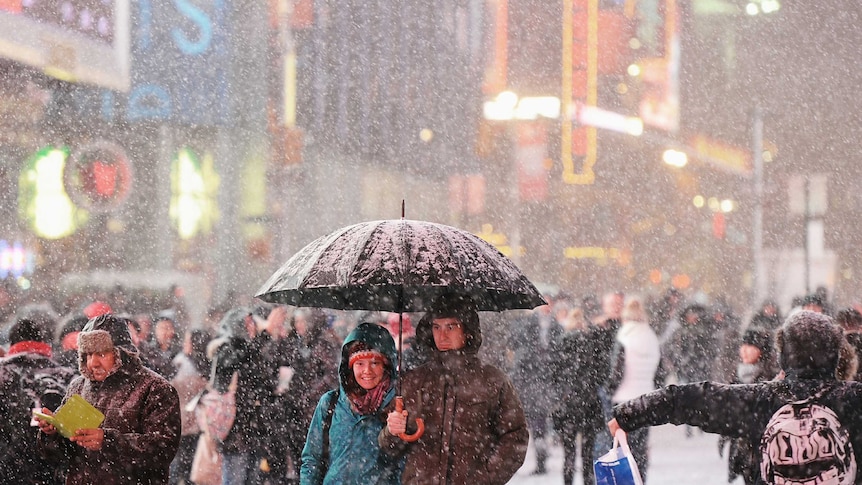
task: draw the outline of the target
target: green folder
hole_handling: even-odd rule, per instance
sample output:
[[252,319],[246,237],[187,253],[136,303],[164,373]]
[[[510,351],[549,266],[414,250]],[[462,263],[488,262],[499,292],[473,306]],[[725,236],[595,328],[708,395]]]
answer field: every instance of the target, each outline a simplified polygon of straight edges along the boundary
[[87,429],[98,428],[104,420],[104,414],[88,402],[80,395],[74,394],[51,416],[50,416],[34,410],[34,414],[40,417],[54,426],[62,436],[68,438],[74,435],[77,430],[82,429]]

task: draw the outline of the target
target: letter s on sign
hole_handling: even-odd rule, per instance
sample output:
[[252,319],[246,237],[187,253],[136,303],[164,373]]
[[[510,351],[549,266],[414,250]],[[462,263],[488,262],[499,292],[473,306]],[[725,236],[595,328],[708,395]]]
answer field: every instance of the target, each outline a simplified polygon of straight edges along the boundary
[[173,28],[171,34],[173,39],[181,52],[187,55],[199,55],[206,51],[211,44],[213,32],[213,27],[211,18],[203,11],[191,3],[187,0],[174,0],[174,3],[180,13],[196,24],[199,28],[199,35],[196,41],[189,40],[183,32],[178,28]]

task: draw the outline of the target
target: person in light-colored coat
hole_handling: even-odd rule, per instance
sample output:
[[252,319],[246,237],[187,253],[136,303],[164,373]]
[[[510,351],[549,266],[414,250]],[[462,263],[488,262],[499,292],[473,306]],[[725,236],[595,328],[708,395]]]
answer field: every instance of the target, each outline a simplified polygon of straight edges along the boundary
[[[663,378],[659,338],[649,324],[642,300],[636,296],[627,296],[622,312],[622,324],[617,332],[615,345],[612,357],[613,367],[608,385],[612,403],[617,404],[637,397],[652,391],[662,384]],[[628,440],[642,476],[645,481],[648,462],[648,427],[630,433]]]

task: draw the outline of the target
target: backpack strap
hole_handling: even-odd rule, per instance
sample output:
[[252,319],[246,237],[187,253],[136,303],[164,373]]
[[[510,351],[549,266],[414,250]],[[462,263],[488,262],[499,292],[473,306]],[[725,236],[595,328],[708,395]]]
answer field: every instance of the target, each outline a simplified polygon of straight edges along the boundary
[[794,402],[815,403],[819,402],[825,394],[833,389],[836,383],[830,381],[822,384],[817,390],[807,397],[797,400],[793,400],[789,402]]
[[322,450],[319,468],[321,472],[320,474],[321,480],[324,477],[329,466],[330,452],[330,439],[329,435],[334,413],[335,407],[339,398],[340,393],[340,389],[336,388],[333,394],[329,401],[327,411],[323,418],[322,443]]

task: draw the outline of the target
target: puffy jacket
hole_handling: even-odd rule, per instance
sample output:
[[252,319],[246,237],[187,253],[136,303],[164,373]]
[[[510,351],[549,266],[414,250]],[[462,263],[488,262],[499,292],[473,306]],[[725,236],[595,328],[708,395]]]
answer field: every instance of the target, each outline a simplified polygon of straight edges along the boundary
[[[407,459],[401,482],[412,484],[477,484],[490,485],[507,483],[522,465],[526,454],[529,435],[521,402],[508,376],[496,367],[485,364],[476,355],[481,345],[481,331],[462,321],[472,343],[462,351],[432,352],[427,362],[403,376],[402,389],[406,409],[410,413],[408,417],[408,429],[415,418],[424,418],[425,432],[417,442],[407,443],[383,429],[379,440],[385,451],[391,454],[406,453]],[[434,349],[430,320],[424,317],[417,327],[417,341],[426,348]]]
[[88,451],[58,434],[48,436],[40,433],[39,440],[43,452],[69,461],[67,484],[127,485],[132,484],[168,484],[169,468],[179,445],[181,426],[179,399],[177,392],[168,381],[153,371],[143,367],[137,355],[123,352],[123,363],[117,371],[101,382],[89,380],[83,376],[76,377],[69,386],[64,401],[74,394],[79,394],[106,415],[102,427],[105,433],[104,445],[100,451]]
[[[326,393],[321,397],[314,412],[303,451],[300,481],[301,485],[330,484],[357,484],[399,485],[403,459],[382,454],[378,444],[378,435],[386,423],[385,408],[394,400],[397,375],[395,368],[397,356],[393,339],[384,327],[371,323],[366,323],[358,326],[347,336],[342,346],[342,358],[339,367],[339,394],[332,416],[329,434],[329,464],[322,481],[320,468],[323,452],[323,427],[329,404],[336,394],[334,390]],[[392,385],[376,413],[363,415],[352,408],[344,383],[350,370],[347,351],[351,343],[362,341],[387,356],[390,362],[390,381]]]

